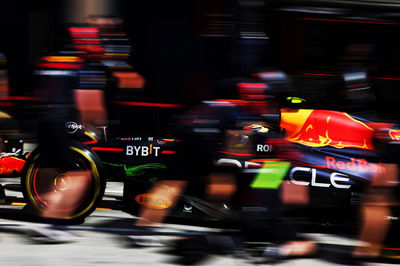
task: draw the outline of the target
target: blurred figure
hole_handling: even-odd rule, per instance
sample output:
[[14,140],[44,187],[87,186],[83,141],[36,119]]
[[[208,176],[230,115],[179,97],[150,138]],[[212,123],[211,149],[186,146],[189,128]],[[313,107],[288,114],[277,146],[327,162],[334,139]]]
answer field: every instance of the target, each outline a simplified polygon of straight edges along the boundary
[[70,216],[65,210],[73,213],[74,209],[66,206],[76,206],[89,188],[90,172],[78,170],[74,170],[73,162],[70,148],[71,142],[69,134],[65,128],[67,123],[72,123],[79,128],[88,128],[95,131],[96,127],[107,127],[108,117],[108,112],[105,99],[143,88],[144,80],[127,61],[131,54],[131,46],[126,35],[122,30],[121,19],[114,17],[93,16],[86,19],[86,24],[65,25],[60,34],[60,49],[54,54],[42,57],[38,63],[36,71],[36,94],[44,100],[45,112],[39,124],[39,145],[45,168],[39,173],[45,178],[52,178],[56,175],[61,184],[67,182],[68,189],[56,187],[49,188],[49,194],[44,196],[47,206],[42,214],[46,218],[61,218]]
[[[196,105],[180,117],[174,136],[180,141],[175,161],[169,165],[169,175],[165,177],[168,181],[162,181],[150,190],[174,201],[184,190],[186,195],[193,195],[207,200],[208,204],[226,214],[228,221],[241,224],[241,236],[248,240],[259,240],[277,243],[277,248],[265,250],[265,256],[273,256],[281,258],[314,254],[316,250],[315,243],[299,238],[293,228],[279,219],[280,201],[279,189],[281,181],[274,187],[251,187],[252,180],[257,177],[257,173],[243,176],[241,162],[255,158],[255,146],[257,138],[276,140],[277,143],[282,143],[283,137],[276,133],[270,132],[268,128],[277,128],[280,106],[278,96],[281,92],[274,93],[268,82],[257,79],[245,79],[241,78],[221,81],[214,89],[213,97]],[[144,208],[136,225],[140,226],[158,224],[163,221],[168,213],[168,209],[162,211]],[[196,240],[189,239],[178,245],[178,251],[190,260],[196,250],[190,250],[185,255],[185,246]],[[283,73],[269,72],[271,83],[273,85],[273,77],[281,77],[282,81],[275,79],[276,83],[282,85],[285,79]],[[228,208],[230,204],[241,213],[238,220],[234,219]],[[286,186],[285,200],[299,203],[307,200],[287,197],[289,186]],[[290,153],[289,146],[276,155],[283,156],[285,150]],[[198,246],[199,250],[204,250],[204,246]],[[194,256],[193,261],[201,258]],[[208,243],[212,246],[216,243]]]
[[[47,207],[42,215],[46,218],[56,218],[67,217],[69,213],[59,213],[62,205],[74,206],[75,202],[79,201],[82,193],[89,185],[84,183],[86,173],[82,171],[69,172],[68,169],[73,169],[70,149],[71,141],[65,127],[67,122],[73,121],[90,127],[104,125],[107,119],[105,107],[104,92],[106,85],[106,71],[96,64],[94,60],[98,56],[96,48],[91,53],[80,47],[79,50],[62,50],[55,54],[41,58],[36,71],[36,94],[44,100],[45,112],[39,123],[39,134],[38,139],[44,168],[42,172],[43,178],[51,178],[57,176],[62,172],[71,180],[71,186],[64,190],[50,188],[49,195],[45,197],[47,201]],[[72,36],[72,43],[76,42],[74,30],[79,31],[80,37],[88,42],[96,42],[98,30],[92,27],[69,27],[69,31]]]
[[361,225],[359,239],[362,243],[353,250],[353,257],[357,259],[366,260],[376,259],[380,256],[387,238],[391,223],[390,218],[392,214],[391,208],[399,206],[399,200],[395,188],[399,186],[399,163],[398,159],[400,155],[400,144],[398,140],[392,139],[387,128],[376,129],[375,140],[375,146],[385,169],[386,170],[374,175],[369,186],[366,190],[361,206]]
[[119,17],[92,16],[86,19],[86,23],[91,26],[95,27],[99,29],[99,36],[103,47],[101,59],[101,64],[108,70],[109,78],[113,79],[110,89],[115,90],[110,92],[111,96],[120,95],[124,95],[122,93],[140,91],[145,86],[145,79],[135,70],[133,66],[128,63],[128,61],[132,55],[132,48],[128,36],[122,29],[123,21]]
[[[86,195],[90,195],[93,189],[93,177],[99,173],[94,173],[90,167],[77,163],[73,148],[76,144],[70,134],[85,128],[95,134],[97,128],[107,128],[109,114],[106,103],[106,98],[117,97],[130,92],[142,89],[144,85],[144,79],[133,68],[128,62],[132,50],[129,40],[122,29],[122,20],[116,17],[93,16],[86,19],[86,23],[65,25],[59,30],[58,49],[55,53],[44,56],[38,61],[35,73],[35,92],[42,100],[43,111],[40,115],[40,120],[38,124],[38,140],[40,156],[40,168],[35,175],[39,176],[42,181],[38,181],[43,186],[48,185],[47,189],[41,188],[38,193],[41,216],[46,222],[55,223],[73,218],[81,204],[86,204]],[[41,242],[67,242],[77,237],[52,227],[39,229],[32,234],[34,239]]]
[[[44,219],[64,219],[73,215],[75,208],[85,195],[89,188],[92,173],[88,170],[76,169],[72,159],[73,153],[70,148],[72,144],[66,125],[73,122],[77,129],[83,127],[95,130],[95,127],[107,127],[107,114],[105,98],[111,93],[118,93],[118,91],[107,91],[111,88],[141,88],[144,82],[140,75],[135,75],[126,61],[130,54],[130,45],[116,45],[113,39],[118,40],[124,39],[123,33],[117,29],[117,25],[120,21],[115,18],[90,18],[87,25],[71,25],[67,27],[61,43],[61,50],[51,55],[42,57],[38,64],[35,72],[36,80],[36,94],[42,98],[45,107],[45,111],[39,123],[39,147],[41,154],[41,168],[39,174],[41,178],[54,178],[54,183],[42,197],[46,205],[41,214]],[[65,234],[60,234],[56,231],[51,230],[36,239],[54,238],[67,238]]]

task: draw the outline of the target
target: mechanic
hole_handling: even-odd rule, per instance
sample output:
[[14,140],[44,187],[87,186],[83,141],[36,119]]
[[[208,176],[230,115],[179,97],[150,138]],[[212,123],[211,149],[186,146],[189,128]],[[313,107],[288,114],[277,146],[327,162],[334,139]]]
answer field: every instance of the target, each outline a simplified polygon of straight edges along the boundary
[[[244,160],[251,158],[251,153],[254,148],[252,141],[242,141],[253,134],[242,129],[253,124],[263,124],[270,128],[278,127],[271,117],[276,117],[279,112],[279,100],[273,95],[268,83],[259,79],[250,78],[246,79],[240,78],[220,81],[213,90],[213,97],[189,109],[189,111],[179,117],[178,126],[173,134],[175,138],[181,140],[175,161],[169,165],[169,173],[165,179],[151,189],[151,193],[160,193],[163,197],[167,197],[174,203],[182,192],[189,195],[195,195],[221,207],[225,203],[239,208],[241,215],[240,222],[243,235],[249,240],[254,239],[278,243],[278,248],[266,250],[264,255],[280,257],[301,256],[314,254],[316,250],[315,243],[298,238],[293,228],[279,219],[280,198],[278,189],[249,189],[249,178],[243,179],[241,170],[235,165],[225,163],[215,164],[222,153],[225,158]],[[170,209],[156,210],[143,207],[136,226],[150,226],[161,225]],[[179,248],[184,250],[186,245],[191,246],[188,241],[180,244]],[[283,139],[279,134],[275,135],[271,132],[268,137]],[[271,122],[267,125],[264,120],[267,116]],[[135,240],[140,240],[145,238],[130,236]],[[291,147],[287,146],[283,150],[289,151]],[[281,73],[276,73],[280,77],[286,77]],[[195,255],[189,252],[187,258]],[[278,78],[274,81],[279,84]],[[181,255],[185,251],[180,250]],[[205,248],[199,247],[200,251]]]
[[393,249],[384,249],[385,243],[389,245],[398,245],[398,240],[397,235],[393,235],[389,234],[391,223],[390,217],[392,217],[393,208],[399,208],[399,168],[400,142],[391,138],[388,128],[378,128],[375,134],[375,147],[383,164],[385,170],[374,175],[371,182],[365,192],[361,206],[361,225],[359,235],[359,240],[363,242],[353,250],[353,258],[363,261],[375,260],[386,253],[387,256],[393,257],[393,252],[396,252],[397,248]]
[[[44,178],[59,174],[61,169],[74,169],[69,164],[71,155],[69,147],[70,139],[65,129],[65,123],[75,121],[80,124],[96,126],[104,124],[106,120],[106,112],[103,94],[106,84],[105,70],[95,62],[101,58],[101,45],[95,28],[91,27],[74,26],[67,29],[68,43],[62,43],[63,49],[51,55],[42,57],[38,63],[35,72],[35,92],[43,100],[45,111],[39,122],[38,135],[38,140],[44,167],[40,173]],[[70,189],[62,190],[55,194],[51,188],[47,200],[48,206],[42,214],[44,218],[56,218],[68,215],[67,213],[59,213],[60,207],[71,205],[80,200],[80,192],[84,190],[87,185],[80,181],[79,175],[85,175],[89,174],[81,171],[66,172],[72,181]],[[78,39],[88,41],[87,45],[78,44]]]

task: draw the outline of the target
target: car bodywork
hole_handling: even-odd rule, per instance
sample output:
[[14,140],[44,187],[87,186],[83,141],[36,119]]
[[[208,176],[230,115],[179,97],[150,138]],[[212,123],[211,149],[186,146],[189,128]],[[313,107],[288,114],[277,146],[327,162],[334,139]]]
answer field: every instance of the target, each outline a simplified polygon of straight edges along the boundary
[[[393,123],[375,123],[355,117],[343,112],[327,110],[301,109],[281,109],[279,129],[284,132],[285,138],[275,142],[270,136],[271,130],[258,130],[261,128],[247,126],[236,132],[240,138],[236,138],[238,142],[248,141],[255,133],[251,130],[257,129],[256,135],[263,135],[257,138],[249,153],[245,154],[227,152],[226,147],[222,148],[216,163],[230,164],[242,169],[243,178],[250,179],[247,183],[251,189],[276,189],[284,179],[298,186],[309,187],[311,197],[310,206],[323,209],[331,208],[348,209],[358,205],[362,194],[363,187],[369,183],[374,175],[386,171],[374,148],[373,137],[376,130],[380,128],[386,128],[388,136],[392,141],[397,141],[400,134]],[[102,171],[102,179],[124,181],[123,205],[126,211],[136,213],[140,206],[157,209],[174,208],[173,215],[187,217],[211,217],[214,213],[207,207],[200,212],[194,211],[208,204],[187,195],[178,204],[148,193],[148,189],[157,182],[159,176],[163,174],[169,162],[175,155],[179,140],[166,138],[144,137],[114,137],[104,134],[100,135],[85,128],[74,122],[68,122],[65,128],[72,138],[80,141],[91,152],[100,158]],[[25,162],[29,155],[16,157],[14,153],[3,153],[0,161],[2,174],[21,174],[24,167],[29,169],[31,161]],[[287,157],[283,156],[276,158],[275,151],[283,141],[291,144],[296,155]],[[268,167],[275,174],[265,174]],[[79,213],[84,216],[91,213]],[[33,199],[27,198],[28,203]]]

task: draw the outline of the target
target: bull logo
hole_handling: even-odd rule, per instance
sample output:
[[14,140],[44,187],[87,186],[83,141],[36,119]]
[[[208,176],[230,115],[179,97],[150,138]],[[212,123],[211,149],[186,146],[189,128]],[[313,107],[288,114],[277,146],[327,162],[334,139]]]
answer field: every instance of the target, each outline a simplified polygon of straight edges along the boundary
[[301,109],[294,111],[283,111],[281,114],[281,127],[285,129],[287,134],[286,138],[290,141],[313,147],[331,146],[337,148],[351,148],[372,149],[372,137],[374,133],[374,130],[361,121],[358,120],[346,113],[342,112],[323,110],[312,110]]
[[390,129],[389,134],[392,140],[400,140],[400,130],[391,130]]

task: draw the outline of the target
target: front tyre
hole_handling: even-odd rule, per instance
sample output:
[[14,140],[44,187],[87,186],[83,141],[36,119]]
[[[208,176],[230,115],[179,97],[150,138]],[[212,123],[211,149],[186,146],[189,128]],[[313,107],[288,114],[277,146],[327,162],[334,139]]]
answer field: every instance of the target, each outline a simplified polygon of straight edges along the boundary
[[[53,222],[82,222],[82,220],[94,211],[98,203],[102,198],[105,188],[105,181],[102,177],[101,173],[100,160],[96,154],[81,143],[72,142],[68,147],[70,154],[68,168],[63,169],[59,167],[57,168],[44,167],[44,163],[40,151],[40,147],[31,153],[25,165],[21,180],[21,184],[24,197],[28,204],[34,211],[37,215],[44,216]],[[51,215],[47,214],[51,211]]]

